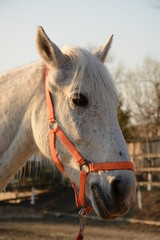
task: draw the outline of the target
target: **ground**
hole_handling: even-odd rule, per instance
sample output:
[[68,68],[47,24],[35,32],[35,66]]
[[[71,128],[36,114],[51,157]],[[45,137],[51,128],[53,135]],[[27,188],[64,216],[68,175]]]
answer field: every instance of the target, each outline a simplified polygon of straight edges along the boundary
[[[51,240],[49,239],[63,240],[76,239],[76,235],[78,234],[78,223],[77,210],[74,201],[74,197],[73,190],[69,188],[43,191],[36,195],[36,204],[32,206],[30,204],[30,199],[27,197],[23,197],[19,203],[14,200],[8,202],[0,200],[0,240],[13,240],[22,239],[27,240],[31,239],[36,240]],[[133,224],[122,221],[117,221],[111,222],[101,221],[95,217],[95,214],[91,214],[91,217],[87,221],[87,225],[85,231],[85,240],[101,240],[105,239],[114,240],[137,240],[141,239],[150,240],[159,240],[160,230],[160,226],[137,224]],[[155,191],[149,192],[143,191],[142,196],[143,210],[138,210],[136,202],[136,197],[128,214],[127,217],[137,219],[160,222],[160,191]]]
[[[28,240],[32,239],[37,240],[68,240],[74,239],[75,240],[78,232],[77,222],[71,222],[63,218],[57,222],[53,221],[24,221],[4,222],[4,221],[0,223],[0,240],[15,240],[19,239]],[[143,239],[148,240],[159,240],[159,236],[160,232],[153,230],[149,230],[146,228],[140,229],[139,226],[134,226],[134,227],[129,224],[125,225],[124,224],[110,225],[101,225],[93,224],[88,223],[85,230],[84,239],[89,240],[106,240],[104,239],[113,240],[139,240]]]

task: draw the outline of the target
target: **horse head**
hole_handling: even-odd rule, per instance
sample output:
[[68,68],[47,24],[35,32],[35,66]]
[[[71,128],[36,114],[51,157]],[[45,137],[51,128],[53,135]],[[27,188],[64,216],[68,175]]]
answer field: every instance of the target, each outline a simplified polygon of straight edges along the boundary
[[[51,96],[54,107],[56,119],[61,128],[87,162],[92,163],[119,162],[123,161],[130,162],[129,156],[124,138],[118,123],[116,110],[118,99],[116,89],[109,73],[104,64],[105,59],[108,53],[112,40],[112,35],[108,42],[91,53],[81,48],[65,46],[60,50],[48,37],[42,28],[38,26],[37,37],[37,47],[40,55],[49,70],[47,79],[47,83]],[[85,191],[96,213],[105,219],[112,219],[127,212],[135,192],[135,179],[133,171],[123,170],[101,171],[101,170],[87,175]],[[79,166],[74,158],[57,137],[56,140],[56,149],[57,155],[64,169],[65,174],[79,187],[80,175]]]

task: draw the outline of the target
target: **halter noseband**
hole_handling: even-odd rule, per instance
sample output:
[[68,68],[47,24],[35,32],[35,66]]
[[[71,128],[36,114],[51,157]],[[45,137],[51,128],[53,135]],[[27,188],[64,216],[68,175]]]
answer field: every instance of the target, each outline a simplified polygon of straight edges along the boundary
[[72,181],[72,185],[75,191],[75,195],[77,207],[81,205],[84,209],[86,214],[92,211],[93,207],[91,206],[86,207],[85,204],[85,187],[87,175],[91,173],[101,171],[122,170],[130,170],[134,171],[133,164],[130,162],[120,161],[122,162],[110,162],[92,163],[88,163],[81,155],[60,127],[56,120],[54,112],[54,109],[49,89],[48,90],[47,82],[48,70],[46,67],[45,76],[45,90],[47,103],[49,120],[50,127],[49,136],[50,149],[51,155],[56,165],[63,175],[64,174],[64,168],[57,156],[56,151],[55,144],[55,140],[56,136],[58,137],[77,162],[80,168],[80,176],[79,191],[79,195],[75,184]]

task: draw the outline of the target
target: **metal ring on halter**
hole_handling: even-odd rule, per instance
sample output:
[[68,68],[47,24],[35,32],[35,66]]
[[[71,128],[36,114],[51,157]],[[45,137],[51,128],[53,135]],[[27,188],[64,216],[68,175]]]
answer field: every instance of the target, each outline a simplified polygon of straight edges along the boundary
[[54,121],[49,123],[49,128],[54,131],[58,126],[58,124],[56,120],[54,120]]
[[80,165],[80,171],[82,171],[88,173],[90,172],[89,163],[87,161],[83,163]]

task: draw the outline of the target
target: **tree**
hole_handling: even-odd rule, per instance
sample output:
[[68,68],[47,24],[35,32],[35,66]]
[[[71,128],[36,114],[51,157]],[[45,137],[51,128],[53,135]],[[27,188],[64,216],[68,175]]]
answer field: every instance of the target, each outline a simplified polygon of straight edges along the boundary
[[130,123],[130,111],[128,110],[124,110],[123,107],[122,99],[120,97],[119,103],[117,109],[117,114],[120,126],[123,134],[126,140],[130,138],[131,138],[131,133],[129,125]]
[[128,88],[128,99],[130,103],[130,111],[132,111],[132,118],[134,117],[135,121],[140,124],[151,124],[160,125],[160,62],[157,61],[149,58],[146,58],[143,64],[142,64],[141,68],[136,69],[136,71],[129,71],[126,75],[127,81],[129,81]]
[[148,124],[152,123],[153,124],[160,125],[160,62],[150,58],[146,58],[142,65],[140,67],[133,70],[127,70],[123,65],[119,65],[114,73],[114,78],[116,82],[118,89],[121,93],[123,97],[124,101],[123,103],[125,108],[130,112],[130,116],[133,124]]

